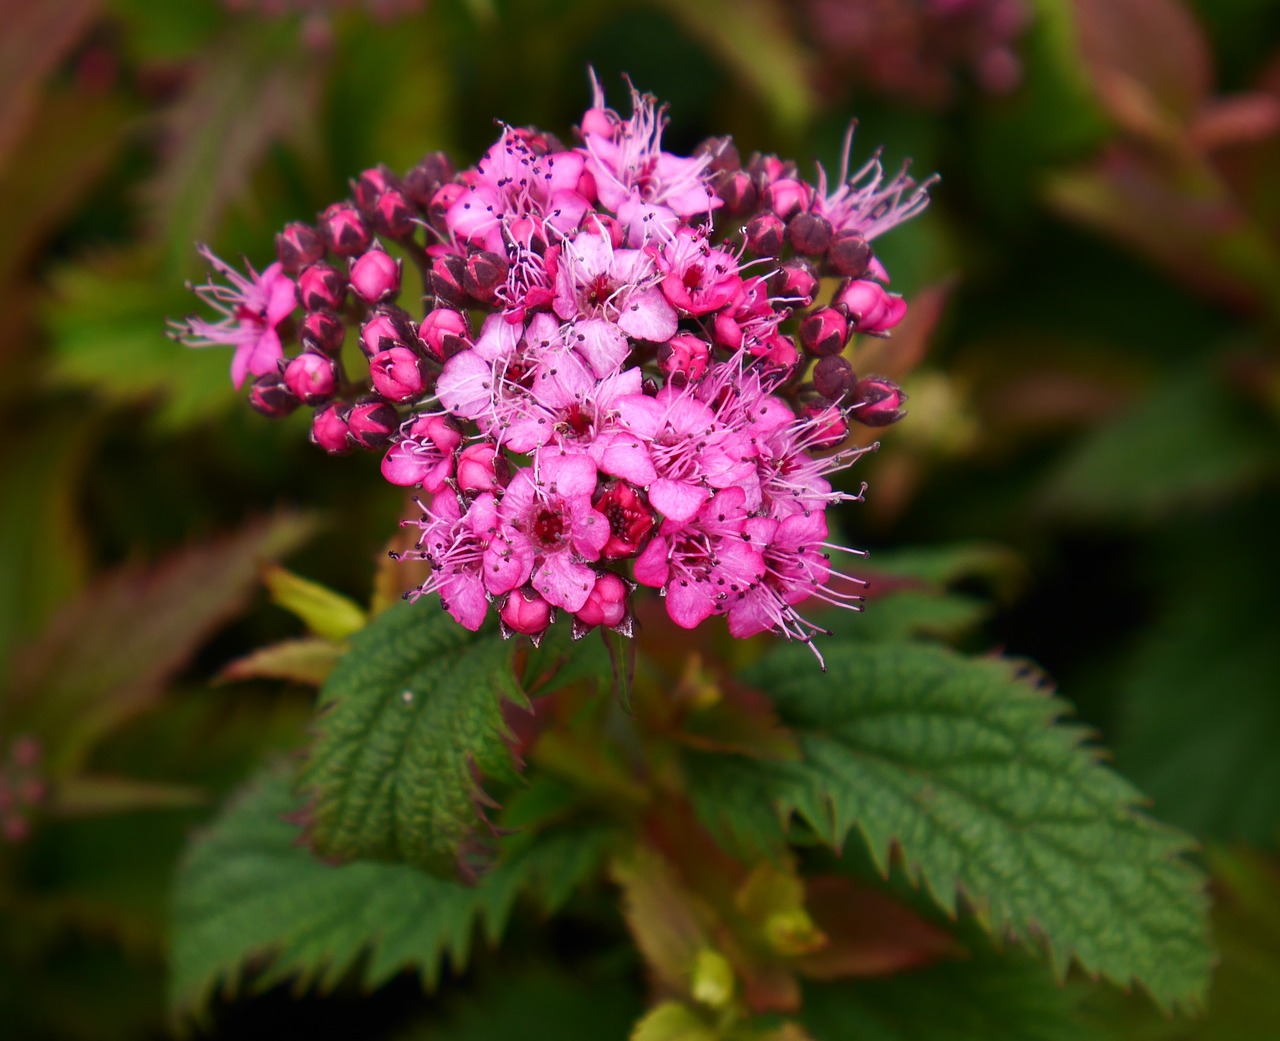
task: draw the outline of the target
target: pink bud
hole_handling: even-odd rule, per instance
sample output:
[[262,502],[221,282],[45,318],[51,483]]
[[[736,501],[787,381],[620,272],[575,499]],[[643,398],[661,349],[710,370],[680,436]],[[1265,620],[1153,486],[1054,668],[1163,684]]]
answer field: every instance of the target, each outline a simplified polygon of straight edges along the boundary
[[347,409],[338,403],[331,403],[321,407],[314,413],[310,437],[311,441],[332,455],[342,455],[352,450],[348,436]]
[[374,389],[390,402],[401,403],[420,397],[427,388],[427,378],[417,354],[406,347],[394,347],[373,355],[370,360],[370,372]]
[[342,256],[352,256],[365,252],[372,240],[371,233],[363,217],[354,205],[345,201],[332,204],[322,214],[319,223],[319,232],[328,249]]
[[715,181],[716,194],[724,202],[724,214],[731,217],[744,215],[755,210],[759,202],[759,193],[754,180],[748,172],[740,170],[724,170]]
[[765,212],[753,217],[745,226],[745,240],[747,249],[759,256],[778,257],[782,250],[786,229],[784,222],[774,214]]
[[902,419],[906,414],[902,407],[908,396],[893,382],[883,377],[869,376],[857,382],[852,392],[850,414],[854,420],[868,427],[882,427],[890,425]]
[[794,258],[783,263],[771,280],[770,287],[777,296],[798,307],[806,307],[811,304],[819,283],[819,279],[808,262],[799,258]]
[[363,171],[353,185],[353,194],[357,206],[367,214],[372,211],[380,197],[387,191],[398,187],[398,181],[386,166],[380,165]]
[[282,376],[273,372],[259,377],[250,385],[249,396],[249,404],[259,413],[269,418],[282,418],[292,413],[299,406],[299,400],[285,383]]
[[378,448],[386,445],[400,424],[400,417],[394,408],[385,402],[377,399],[367,399],[359,402],[352,406],[348,419],[349,434],[360,447],[368,449]]
[[322,309],[307,312],[304,316],[299,329],[299,340],[305,350],[315,351],[335,356],[340,353],[345,337],[345,327],[341,319],[334,312]]
[[307,266],[323,258],[325,251],[324,244],[315,229],[309,225],[301,222],[295,222],[287,225],[276,237],[277,256],[285,273],[291,275],[296,275]]
[[780,178],[772,182],[765,191],[765,205],[784,222],[790,220],[801,211],[808,208],[812,195],[812,189],[802,181],[794,178]]
[[429,216],[433,225],[442,229],[446,226],[446,219],[450,208],[469,190],[466,185],[455,183],[445,183],[432,196],[428,208]]
[[483,442],[469,446],[460,453],[457,463],[457,485],[463,492],[476,493],[492,490],[504,484],[507,476],[508,467],[505,458],[499,455],[497,447],[491,442]]
[[819,256],[825,253],[832,239],[833,229],[831,223],[821,215],[811,212],[805,211],[797,214],[790,220],[787,230],[790,243],[797,253],[807,256]]
[[462,306],[467,302],[468,294],[466,288],[467,266],[464,258],[453,253],[434,258],[429,280],[431,290],[438,299],[449,305]]
[[619,575],[606,571],[597,578],[585,604],[574,616],[584,626],[589,628],[601,625],[612,627],[619,625],[626,616],[628,588]]
[[595,136],[607,140],[612,140],[618,125],[616,118],[608,110],[600,108],[591,108],[584,113],[580,129],[583,136]]
[[552,611],[551,605],[535,592],[526,588],[513,591],[507,595],[499,612],[502,621],[508,629],[516,633],[532,636],[536,636],[544,632],[550,623]]
[[403,177],[403,189],[406,195],[414,204],[425,209],[430,205],[432,197],[444,183],[452,181],[456,173],[449,157],[444,152],[435,152],[427,155]]
[[462,286],[468,295],[479,301],[486,302],[494,300],[495,289],[506,280],[508,267],[504,258],[495,252],[483,250],[469,253],[466,259]]
[[370,222],[375,230],[394,239],[403,239],[409,237],[415,229],[415,211],[411,203],[401,190],[389,189],[378,198],[370,212]]
[[666,375],[669,383],[678,388],[701,378],[707,370],[711,347],[709,343],[692,334],[680,333],[659,347],[657,355],[659,369]]
[[338,386],[338,375],[335,361],[329,356],[311,352],[305,352],[290,360],[284,371],[285,384],[294,395],[305,404],[312,406],[322,403],[332,397]]
[[818,356],[822,357],[840,354],[848,340],[850,332],[847,321],[841,311],[831,306],[814,310],[801,321],[798,333],[800,342],[805,349]]
[[325,309],[333,312],[341,309],[346,293],[346,280],[336,268],[321,261],[312,264],[302,271],[297,282],[297,295],[301,306],[308,311]]
[[407,312],[392,306],[386,306],[378,309],[364,324],[361,329],[360,340],[361,348],[368,357],[395,347],[405,347],[412,349],[418,344],[418,337],[412,321]]
[[787,369],[793,368],[798,362],[800,358],[800,351],[791,337],[779,333],[775,333],[765,338],[758,346],[750,350],[752,354],[758,357],[762,357],[773,365]]
[[881,334],[896,326],[906,314],[907,306],[902,297],[888,292],[874,280],[852,280],[840,290],[834,302],[834,306],[844,309],[849,315],[853,331],[860,333]]
[[469,331],[466,317],[459,311],[443,307],[439,307],[427,312],[419,326],[419,337],[433,356],[439,361],[445,361],[469,346]]
[[802,407],[801,415],[812,422],[811,431],[807,441],[816,448],[831,448],[843,443],[848,434],[848,424],[840,409],[830,406],[812,404]]
[[357,295],[368,303],[375,303],[389,299],[399,293],[401,280],[401,264],[381,249],[370,249],[351,264],[350,279],[352,288]]

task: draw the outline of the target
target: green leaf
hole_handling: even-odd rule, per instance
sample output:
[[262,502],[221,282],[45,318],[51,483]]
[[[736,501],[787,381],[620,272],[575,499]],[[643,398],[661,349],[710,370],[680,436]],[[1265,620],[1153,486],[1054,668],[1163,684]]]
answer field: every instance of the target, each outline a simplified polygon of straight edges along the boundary
[[717,1041],[722,1035],[710,1026],[696,1010],[685,1004],[675,1001],[666,1001],[651,1009],[636,1025],[630,1036],[630,1041]]
[[806,987],[800,1019],[817,1041],[965,1041],[1084,1041],[1098,1037],[1075,1015],[1073,994],[1037,965],[1022,958],[981,954],[970,960],[939,963],[927,969],[878,979]]
[[[786,647],[764,660],[746,677],[773,697],[780,716],[797,734],[804,757],[802,764],[729,758],[699,765],[702,783],[712,773],[718,792],[736,790],[734,807],[759,799],[785,816],[794,811],[826,842],[838,848],[856,827],[883,874],[898,856],[909,874],[951,915],[964,906],[992,933],[1044,944],[1059,975],[1076,959],[1085,970],[1125,984],[1140,981],[1161,1005],[1197,1005],[1203,998],[1211,960],[1200,874],[1182,859],[1189,841],[1136,812],[1139,793],[1082,745],[1083,729],[1058,722],[1067,705],[1039,690],[1015,664],[995,658],[972,660],[930,645],[864,646],[841,642],[826,649],[828,674],[817,673],[805,648]],[[694,796],[706,814],[707,798]]]
[[311,798],[312,840],[322,854],[343,859],[399,860],[439,873],[465,872],[485,796],[480,783],[489,778],[510,782],[517,778],[503,715],[502,699],[528,704],[513,674],[511,646],[490,629],[470,633],[443,611],[405,602],[379,615],[350,641],[350,649],[331,674],[321,692],[317,739],[299,781]]
[[299,576],[279,566],[264,569],[263,580],[269,591],[273,602],[297,616],[314,634],[328,641],[341,642],[365,626],[367,619],[366,613],[353,600],[322,585]]
[[233,536],[185,550],[152,567],[127,566],[108,574],[63,608],[16,660],[11,696],[0,704],[0,724],[10,733],[30,732],[44,739],[49,770],[61,776],[74,771],[100,737],[150,705],[163,691],[164,685],[210,635],[242,610],[256,586],[261,564],[300,545],[312,533],[313,521],[301,515],[283,515],[250,525]]
[[277,679],[317,687],[321,687],[346,650],[345,645],[314,637],[285,641],[264,647],[230,663],[221,670],[217,677],[219,681],[258,679]]
[[426,986],[435,988],[446,960],[458,971],[468,961],[476,925],[482,925],[490,942],[496,943],[521,891],[535,892],[548,913],[573,887],[596,871],[612,836],[601,828],[562,829],[525,844],[472,887],[430,875],[410,866],[367,861],[340,866],[318,859],[300,842],[299,827],[288,820],[299,813],[288,770],[276,766],[260,774],[191,846],[178,868],[173,899],[170,1000],[175,1009],[197,1013],[220,985],[235,991],[251,971],[262,988],[290,978],[305,986],[331,987],[360,964],[363,984],[375,988],[410,966],[418,969]]

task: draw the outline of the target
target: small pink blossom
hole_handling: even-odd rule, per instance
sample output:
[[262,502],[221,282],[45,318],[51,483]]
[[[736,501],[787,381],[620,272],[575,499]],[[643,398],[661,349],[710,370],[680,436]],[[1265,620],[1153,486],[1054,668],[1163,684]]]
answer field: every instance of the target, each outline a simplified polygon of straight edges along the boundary
[[455,452],[462,441],[462,435],[455,424],[443,415],[429,414],[421,416],[405,425],[401,439],[388,450],[381,464],[382,475],[390,484],[406,487],[420,487],[433,494],[442,490],[453,469]]

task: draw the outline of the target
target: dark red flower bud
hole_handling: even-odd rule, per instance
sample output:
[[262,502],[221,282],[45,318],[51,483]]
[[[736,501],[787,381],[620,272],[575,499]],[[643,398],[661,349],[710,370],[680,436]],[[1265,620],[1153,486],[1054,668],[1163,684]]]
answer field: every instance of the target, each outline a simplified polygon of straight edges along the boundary
[[870,376],[856,382],[851,395],[850,416],[859,423],[871,427],[883,427],[893,424],[905,416],[905,410],[901,408],[908,396],[893,382],[883,377]]
[[831,223],[821,215],[811,212],[801,212],[792,217],[787,228],[789,241],[797,253],[807,256],[819,256],[826,252],[832,240],[833,231]]
[[451,206],[460,198],[470,190],[467,186],[456,183],[445,183],[431,197],[428,207],[428,216],[432,224],[439,229],[444,229],[446,225],[446,216]]
[[347,281],[343,274],[330,264],[322,261],[311,264],[298,276],[297,287],[298,300],[303,308],[308,311],[319,310],[337,311],[341,309],[346,293]]
[[455,175],[455,170],[449,157],[444,152],[435,152],[427,155],[404,176],[402,186],[407,197],[415,204],[424,210],[428,208],[434,195],[442,185],[452,181]]
[[850,361],[838,355],[820,358],[813,371],[813,383],[819,394],[830,401],[837,401],[846,397],[857,379]]
[[601,552],[602,557],[609,559],[620,559],[636,555],[647,540],[655,524],[654,515],[636,489],[625,481],[617,480],[606,485],[594,504],[596,509],[606,517],[610,526],[610,536]]
[[391,238],[399,240],[407,238],[412,235],[415,229],[416,210],[402,192],[396,189],[388,189],[375,203],[370,213],[370,221],[374,230]]
[[340,403],[334,402],[323,406],[315,412],[313,417],[310,440],[331,455],[347,454],[352,448],[347,421],[348,407]]
[[363,171],[352,185],[355,203],[364,214],[371,215],[378,200],[386,191],[400,187],[399,183],[391,171],[383,165]]
[[811,304],[819,283],[819,279],[808,262],[800,258],[793,258],[784,262],[771,280],[770,287],[774,294],[796,307],[806,307]]
[[465,262],[463,286],[469,296],[483,302],[491,301],[498,286],[505,282],[507,275],[507,263],[499,254],[489,251],[477,251],[469,254]]
[[866,273],[872,256],[872,249],[860,232],[853,230],[843,230],[834,235],[827,250],[826,259],[827,263],[835,274],[845,277],[857,279]]
[[325,254],[324,244],[316,230],[309,225],[301,222],[294,222],[287,225],[276,237],[277,256],[285,273],[292,276],[297,274],[309,265],[323,258]]
[[724,204],[723,212],[727,216],[740,216],[754,211],[759,206],[759,192],[752,176],[743,170],[726,170],[717,176],[715,182],[715,191]]
[[351,438],[362,448],[375,449],[385,446],[399,427],[400,423],[399,413],[389,404],[375,398],[361,400],[352,406],[348,419],[348,427]]
[[693,156],[698,157],[705,155],[712,157],[707,169],[713,173],[719,173],[725,171],[736,171],[741,169],[741,156],[730,136],[712,136],[704,140],[694,149]]
[[375,248],[367,251],[352,262],[349,277],[351,286],[356,295],[367,303],[375,303],[391,299],[399,293],[401,282],[401,264],[382,249]]
[[304,316],[299,329],[299,341],[304,349],[336,356],[341,350],[345,337],[345,326],[337,314],[331,311],[322,309],[307,312]]
[[338,387],[338,372],[335,360],[326,354],[310,352],[304,352],[288,362],[284,371],[284,382],[300,401],[310,406],[318,405],[330,399]]
[[759,256],[778,257],[782,250],[786,229],[784,222],[774,214],[766,212],[752,218],[745,227],[746,248]]
[[363,252],[371,245],[372,235],[366,222],[356,207],[348,201],[331,204],[323,213],[318,223],[320,234],[329,250],[342,256],[353,256]]
[[465,305],[468,295],[465,286],[467,275],[466,260],[461,256],[452,254],[438,257],[433,262],[430,277],[430,288],[438,300],[455,307]]
[[772,181],[765,190],[765,205],[783,221],[789,221],[800,212],[808,207],[812,197],[812,189],[804,182],[796,178],[784,177]]
[[282,418],[292,413],[299,406],[299,401],[286,384],[282,375],[275,373],[269,373],[255,379],[249,388],[249,404],[259,413],[269,418]]
[[840,354],[849,339],[850,331],[846,317],[837,308],[825,307],[812,311],[801,322],[798,330],[800,342],[804,348],[817,356],[823,357]]
[[428,386],[428,376],[418,355],[406,347],[394,347],[374,355],[369,361],[371,378],[375,390],[388,400],[397,403],[407,402],[422,396]]

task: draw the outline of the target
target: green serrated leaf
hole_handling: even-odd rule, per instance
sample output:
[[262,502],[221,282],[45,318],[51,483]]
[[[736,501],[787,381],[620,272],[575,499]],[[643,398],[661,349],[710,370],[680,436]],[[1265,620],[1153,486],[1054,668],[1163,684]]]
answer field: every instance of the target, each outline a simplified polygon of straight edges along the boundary
[[1043,943],[1059,975],[1076,959],[1085,970],[1127,985],[1136,979],[1163,1005],[1198,1005],[1204,997],[1211,960],[1201,875],[1181,858],[1190,841],[1137,812],[1139,793],[1083,745],[1084,731],[1058,721],[1068,706],[1037,688],[1011,661],[968,659],[931,645],[864,646],[841,642],[826,649],[828,674],[818,674],[803,647],[782,648],[754,668],[748,678],[773,697],[781,718],[797,732],[804,758],[802,764],[729,758],[697,765],[703,782],[713,773],[718,792],[735,791],[736,806],[757,799],[786,814],[794,811],[828,843],[838,848],[857,827],[884,873],[899,854],[909,874],[951,915],[963,904],[992,933]]
[[874,980],[851,981],[837,985],[807,985],[800,1019],[816,1041],[986,1041],[1085,1041],[1098,1038],[1076,1015],[1074,995],[1036,964],[1021,958],[982,954],[970,960],[939,963],[927,969]]
[[312,840],[321,854],[346,859],[398,860],[444,874],[458,871],[474,837],[486,778],[513,782],[517,777],[502,713],[502,700],[528,704],[512,672],[511,647],[492,628],[470,633],[442,611],[420,604],[404,603],[381,614],[351,640],[350,649],[330,675],[321,692],[318,736],[299,781],[312,800]]
[[170,998],[174,1009],[198,1014],[218,988],[237,990],[252,971],[260,987],[291,978],[305,986],[331,987],[360,964],[364,985],[377,987],[408,967],[417,968],[428,988],[436,986],[445,962],[460,970],[468,959],[476,927],[481,925],[491,943],[498,939],[521,891],[533,891],[548,912],[573,887],[597,870],[611,836],[602,829],[574,829],[550,834],[507,857],[473,887],[435,877],[407,865],[370,862],[336,865],[317,859],[300,841],[299,827],[288,820],[299,812],[289,769],[274,767],[260,774],[193,844],[179,866],[173,900]]
[[263,579],[273,602],[296,616],[316,635],[328,641],[341,642],[364,627],[367,621],[366,613],[351,599],[316,582],[304,578],[278,565],[264,570]]

